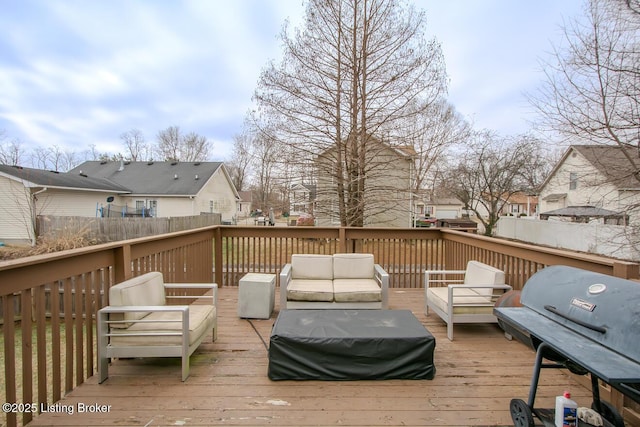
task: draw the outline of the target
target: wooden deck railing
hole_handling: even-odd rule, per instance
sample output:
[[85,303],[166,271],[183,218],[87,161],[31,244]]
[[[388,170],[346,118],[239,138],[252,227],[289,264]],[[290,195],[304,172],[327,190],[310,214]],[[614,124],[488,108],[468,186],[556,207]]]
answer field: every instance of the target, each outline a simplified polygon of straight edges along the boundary
[[373,253],[377,263],[381,264],[390,274],[390,287],[410,288],[423,287],[422,278],[425,269],[464,269],[468,261],[474,259],[492,265],[505,271],[508,283],[516,289],[521,289],[528,278],[544,266],[562,264],[625,278],[638,278],[638,264],[585,254],[502,240],[454,230],[433,228],[416,229],[362,228],[328,228],[218,227],[218,237],[215,242],[215,281],[223,286],[235,286],[243,275],[249,272],[260,272],[277,274],[293,253],[308,253],[331,254],[338,252],[362,252]]
[[7,426],[25,425],[36,415],[40,406],[53,403],[94,374],[97,363],[95,328],[96,311],[108,303],[108,289],[115,283],[149,271],[162,271],[167,282],[216,282],[221,286],[235,286],[241,276],[248,272],[267,272],[277,274],[293,253],[369,252],[390,274],[392,287],[422,287],[422,271],[428,268],[463,268],[468,260],[477,259],[505,270],[509,283],[517,289],[521,288],[532,273],[548,265],[564,264],[626,278],[638,278],[638,265],[595,256],[528,245],[443,229],[400,229],[212,226],[204,228],[77,249],[0,263],[0,308],[4,346],[0,350],[5,382],[0,385],[0,401],[12,403],[36,403],[35,414],[27,411],[4,413]]

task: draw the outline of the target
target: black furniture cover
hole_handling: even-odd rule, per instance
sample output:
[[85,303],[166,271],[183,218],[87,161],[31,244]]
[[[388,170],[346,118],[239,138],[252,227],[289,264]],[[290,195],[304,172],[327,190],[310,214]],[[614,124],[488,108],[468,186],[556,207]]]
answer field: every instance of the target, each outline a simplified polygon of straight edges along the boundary
[[434,359],[435,339],[409,310],[282,310],[273,327],[270,339],[268,377],[273,380],[372,380],[395,379],[433,379],[435,372]]

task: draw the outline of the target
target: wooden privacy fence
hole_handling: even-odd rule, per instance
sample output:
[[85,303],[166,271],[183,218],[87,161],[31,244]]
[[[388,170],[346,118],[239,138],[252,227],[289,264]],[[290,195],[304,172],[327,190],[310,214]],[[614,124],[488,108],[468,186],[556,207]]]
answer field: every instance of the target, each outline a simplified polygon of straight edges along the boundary
[[[638,265],[600,257],[516,243],[445,229],[381,229],[355,228],[211,226],[197,229],[104,244],[15,260],[0,262],[0,300],[3,344],[0,349],[4,372],[0,376],[0,401],[14,403],[37,403],[38,407],[53,403],[94,374],[97,364],[95,322],[96,311],[108,304],[108,291],[111,286],[124,280],[151,271],[162,271],[166,282],[216,282],[221,286],[235,286],[242,275],[249,272],[267,272],[277,274],[293,253],[372,252],[378,263],[390,272],[393,287],[422,287],[422,272],[427,268],[462,268],[469,259],[476,259],[505,270],[509,284],[519,290],[533,272],[548,265],[563,264],[627,278],[638,278]],[[37,412],[4,413],[6,426],[26,425]]]
[[157,235],[221,224],[221,214],[217,213],[190,216],[170,217],[147,217],[143,218],[133,217],[114,217],[96,218],[72,216],[57,216],[41,215],[37,217],[36,233],[38,237],[60,238],[74,236],[83,237],[90,241],[107,242],[117,241]]

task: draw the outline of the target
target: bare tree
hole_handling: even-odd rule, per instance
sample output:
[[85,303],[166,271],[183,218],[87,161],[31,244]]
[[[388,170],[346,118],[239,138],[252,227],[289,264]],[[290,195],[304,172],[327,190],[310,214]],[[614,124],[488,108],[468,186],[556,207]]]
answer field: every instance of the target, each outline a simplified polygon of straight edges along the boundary
[[23,150],[22,145],[20,141],[16,139],[10,140],[12,141],[7,141],[8,138],[6,130],[0,129],[0,164],[11,165],[22,165]]
[[32,150],[31,155],[31,162],[34,167],[40,169],[46,169],[56,171],[67,171],[78,165],[81,161],[77,153],[71,150],[64,150],[56,144],[48,147],[37,147]]
[[245,131],[241,134],[236,135],[233,137],[234,143],[234,147],[231,159],[226,164],[226,166],[229,171],[233,183],[237,190],[240,191],[244,190],[247,182],[252,158],[251,148],[251,138]]
[[278,162],[279,152],[277,145],[266,133],[258,133],[252,140],[252,151],[251,164],[254,171],[254,182],[253,186],[255,190],[256,200],[257,207],[266,212],[274,203],[276,184],[275,178],[277,170],[276,166]]
[[183,134],[178,126],[171,126],[166,129],[158,132],[156,150],[163,159],[167,160],[184,161],[188,162],[199,161],[205,161],[209,156],[212,145],[207,138],[194,132]]
[[473,211],[484,226],[486,235],[492,235],[502,210],[511,196],[515,193],[523,190],[527,183],[522,173],[526,166],[539,148],[528,139],[523,137],[515,138],[505,138],[485,130],[474,135],[472,141],[460,155],[457,165],[448,172],[447,180],[448,186],[457,198],[465,204],[465,209]]
[[446,101],[442,99],[420,110],[418,114],[409,121],[406,126],[406,140],[409,145],[413,146],[416,152],[415,173],[415,191],[434,188],[438,172],[438,164],[442,162],[448,149],[454,145],[466,142],[471,134],[471,125]]
[[446,87],[443,59],[439,45],[433,40],[427,41],[424,34],[425,16],[401,0],[344,0],[334,1],[310,0],[307,5],[304,28],[297,30],[291,35],[284,27],[282,38],[285,49],[283,61],[278,65],[271,63],[262,73],[255,97],[259,106],[260,120],[269,122],[272,138],[295,147],[301,163],[318,157],[325,161],[315,163],[319,173],[331,178],[324,181],[330,186],[318,186],[318,198],[323,190],[335,203],[341,225],[363,226],[365,216],[384,209],[379,197],[370,197],[375,189],[375,176],[383,177],[388,171],[388,164],[381,163],[377,154],[381,150],[379,142],[398,146],[406,132],[405,124],[417,113],[415,105],[427,106],[438,99]]
[[139,161],[152,160],[150,145],[146,142],[143,133],[138,129],[134,128],[126,132],[120,133],[120,138],[123,142],[125,150],[128,154],[128,158],[132,161]]
[[550,59],[543,63],[546,79],[539,92],[529,99],[542,115],[546,127],[559,132],[572,142],[579,141],[594,143],[614,144],[622,149],[630,165],[630,173],[640,182],[640,158],[637,151],[640,146],[640,48],[640,17],[637,0],[614,1],[589,0],[586,9],[586,23],[582,24],[577,21],[564,28],[565,46],[556,46]]

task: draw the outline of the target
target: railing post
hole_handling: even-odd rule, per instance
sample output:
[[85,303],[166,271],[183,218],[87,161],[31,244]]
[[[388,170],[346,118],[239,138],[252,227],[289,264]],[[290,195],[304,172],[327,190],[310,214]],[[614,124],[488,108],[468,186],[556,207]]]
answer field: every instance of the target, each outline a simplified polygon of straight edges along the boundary
[[123,243],[122,246],[115,249],[114,269],[114,277],[115,283],[119,283],[131,278],[132,274],[131,263],[131,248],[130,244]]
[[221,288],[223,285],[223,272],[222,235],[222,227],[216,227],[214,233],[214,267],[215,271],[214,280]]
[[345,253],[347,252],[346,241],[346,228],[341,226],[338,231],[338,240],[339,238],[338,248],[340,253]]
[[636,263],[628,262],[617,261],[613,263],[613,276],[625,279],[636,279],[640,278],[640,265]]

